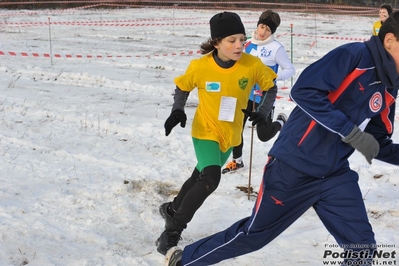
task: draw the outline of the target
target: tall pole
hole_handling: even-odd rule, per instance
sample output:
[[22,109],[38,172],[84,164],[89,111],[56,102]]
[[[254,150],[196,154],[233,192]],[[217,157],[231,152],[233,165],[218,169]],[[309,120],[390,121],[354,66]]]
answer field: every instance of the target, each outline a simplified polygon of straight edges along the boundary
[[[290,24],[291,32],[291,64],[293,64],[293,48],[294,50],[293,45],[293,24]],[[291,77],[291,88],[293,85],[293,77]]]
[[[248,200],[250,200],[251,188],[251,181],[252,165],[252,161],[253,147],[254,129],[255,126],[252,126],[251,131],[251,135],[250,152],[250,162],[249,169],[248,186]],[[255,112],[255,108],[256,94],[256,90],[254,90],[254,96],[253,101],[252,112]]]
[[317,20],[316,15],[318,14],[315,14],[315,45],[317,49]]
[[52,58],[53,57],[52,50],[52,43],[51,32],[51,28],[50,17],[48,17],[49,33],[49,39],[50,49],[50,53],[51,65],[53,65]]

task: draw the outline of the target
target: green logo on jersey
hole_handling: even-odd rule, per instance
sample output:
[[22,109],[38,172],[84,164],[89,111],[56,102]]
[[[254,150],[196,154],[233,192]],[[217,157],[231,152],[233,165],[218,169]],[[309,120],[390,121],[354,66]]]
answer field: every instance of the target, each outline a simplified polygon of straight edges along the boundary
[[242,77],[244,78],[242,78],[238,81],[239,85],[239,86],[242,90],[246,89],[246,88],[248,84],[248,78]]

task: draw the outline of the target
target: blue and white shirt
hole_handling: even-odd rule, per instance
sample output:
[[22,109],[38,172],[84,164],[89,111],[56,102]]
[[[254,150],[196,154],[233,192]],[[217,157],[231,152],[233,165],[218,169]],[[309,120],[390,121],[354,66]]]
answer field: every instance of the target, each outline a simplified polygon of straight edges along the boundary
[[[271,68],[278,75],[276,81],[290,79],[295,73],[295,69],[290,60],[287,54],[283,45],[276,40],[272,34],[268,39],[263,41],[257,40],[257,37],[255,31],[253,31],[251,40],[250,38],[245,45],[245,52],[260,58],[263,63]],[[255,102],[259,103],[261,98],[260,96],[256,96]],[[254,94],[252,91],[250,100],[254,101]],[[258,90],[260,89],[258,85],[255,85],[253,89]]]

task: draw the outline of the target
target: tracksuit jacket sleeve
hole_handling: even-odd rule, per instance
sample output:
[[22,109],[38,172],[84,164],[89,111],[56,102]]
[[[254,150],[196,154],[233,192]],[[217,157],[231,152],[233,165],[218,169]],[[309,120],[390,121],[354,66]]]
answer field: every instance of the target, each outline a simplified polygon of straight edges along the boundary
[[399,144],[394,144],[391,138],[387,138],[381,142],[380,143],[380,150],[378,156],[375,158],[390,164],[399,165]]
[[[375,158],[390,164],[399,165],[399,144],[394,144],[391,138],[393,128],[391,133],[387,133],[386,126],[380,116],[378,116],[370,120],[365,130],[365,132],[372,134],[376,138],[380,145],[380,150],[378,156]],[[395,118],[395,104],[390,107],[390,111],[388,116],[389,121],[392,121],[392,126],[393,126],[393,122]]]
[[344,79],[356,66],[357,60],[347,48],[340,48],[332,51],[324,57],[324,59],[316,62],[305,69],[300,76],[291,92],[290,97],[297,105],[301,109],[309,116],[319,124],[328,130],[334,133],[339,134],[342,138],[347,136],[355,126],[344,113],[334,107],[328,97],[329,93],[336,90]]

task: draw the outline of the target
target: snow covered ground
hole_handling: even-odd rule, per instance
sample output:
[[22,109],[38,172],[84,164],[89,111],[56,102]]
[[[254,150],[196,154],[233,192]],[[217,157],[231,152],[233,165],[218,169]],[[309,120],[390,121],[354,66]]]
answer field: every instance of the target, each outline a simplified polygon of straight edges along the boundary
[[[191,94],[187,104],[188,123],[185,129],[177,127],[165,138],[163,125],[170,112],[173,100],[174,78],[184,72],[191,59],[198,57],[199,44],[209,37],[209,19],[216,11],[165,9],[161,10],[149,9],[84,10],[0,11],[0,189],[0,265],[162,265],[163,257],[156,250],[154,242],[163,229],[163,221],[158,212],[158,205],[172,199],[196,164],[190,136],[191,121],[198,100],[195,92]],[[369,38],[374,18],[366,17],[292,13],[280,12],[282,23],[275,34],[293,59],[297,72],[293,82],[305,67],[336,46],[352,41],[363,41]],[[221,263],[219,265],[322,265],[325,250],[342,251],[311,209],[274,241],[259,251]],[[361,188],[377,241],[385,252],[399,251],[398,167],[375,161],[370,167],[360,154],[356,152],[351,158],[352,168],[359,172]],[[220,186],[206,201],[182,235],[181,246],[224,229],[237,220],[250,214],[255,197],[248,198],[237,186],[248,186],[248,167],[242,172],[224,175]],[[254,138],[254,154],[251,183],[257,192],[267,154],[273,142],[263,143]],[[279,82],[280,89],[275,111],[289,113],[295,106],[287,100],[292,81]],[[260,12],[236,11],[241,15],[249,36],[256,25]],[[244,160],[249,166],[251,128],[245,130]],[[380,259],[376,265],[396,265],[397,259]],[[399,133],[392,137],[399,142]]]

